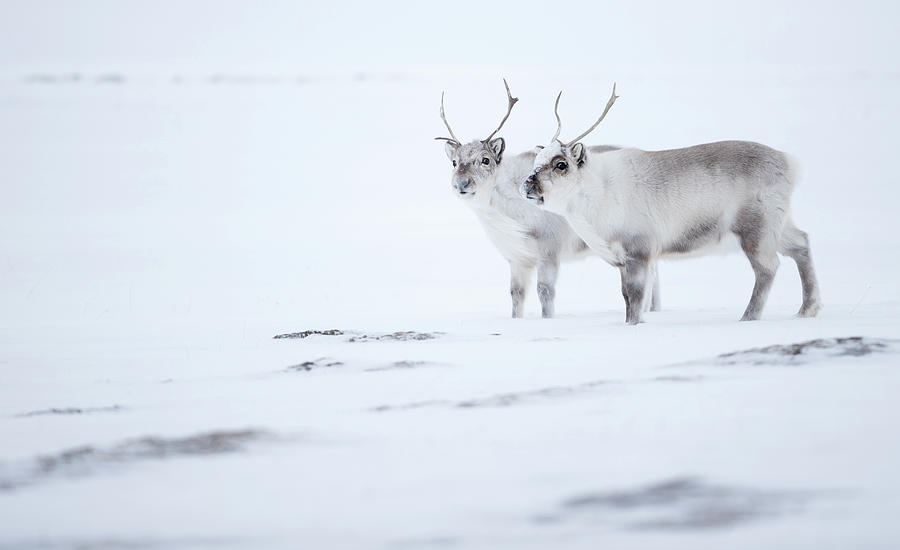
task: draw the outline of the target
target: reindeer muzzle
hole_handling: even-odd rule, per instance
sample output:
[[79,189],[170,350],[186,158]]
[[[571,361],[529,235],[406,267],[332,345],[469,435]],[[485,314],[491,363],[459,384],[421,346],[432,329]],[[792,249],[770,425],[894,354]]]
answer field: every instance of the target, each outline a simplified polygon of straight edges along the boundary
[[461,195],[466,195],[474,192],[474,182],[469,178],[455,178],[453,184],[454,189]]
[[535,177],[534,175],[530,175],[522,185],[522,189],[521,190],[526,199],[534,201],[539,204],[543,203],[543,196],[542,198],[543,191],[539,181]]

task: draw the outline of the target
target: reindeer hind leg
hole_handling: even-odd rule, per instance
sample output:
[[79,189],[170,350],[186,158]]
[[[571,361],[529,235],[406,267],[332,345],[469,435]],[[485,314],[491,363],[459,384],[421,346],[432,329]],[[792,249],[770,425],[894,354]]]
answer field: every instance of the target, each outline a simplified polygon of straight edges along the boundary
[[782,255],[792,258],[797,264],[802,286],[802,304],[797,316],[806,317],[815,317],[822,308],[818,283],[811,253],[808,235],[794,225],[792,221],[788,220],[779,243],[779,251]]
[[775,224],[766,220],[764,216],[752,212],[748,215],[742,216],[734,229],[740,241],[741,246],[752,266],[755,276],[755,281],[750,300],[741,319],[742,321],[755,320],[759,319],[768,297],[779,263],[777,252],[780,235],[774,228]]

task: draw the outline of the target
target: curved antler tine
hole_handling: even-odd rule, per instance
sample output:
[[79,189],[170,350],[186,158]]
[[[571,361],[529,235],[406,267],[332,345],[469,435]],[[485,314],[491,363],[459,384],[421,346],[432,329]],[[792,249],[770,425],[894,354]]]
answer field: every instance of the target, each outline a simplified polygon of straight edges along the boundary
[[614,83],[611,96],[603,112],[597,121],[587,130],[576,138],[566,144],[567,148],[576,143],[594,130],[603,120],[618,97],[616,94],[616,84]]
[[[440,111],[440,115],[445,125],[449,132],[452,139],[447,141],[453,141],[459,144],[461,143],[455,135],[446,118],[444,108],[444,93],[442,90],[441,104]],[[435,138],[438,139],[448,139],[446,138]]]
[[455,145],[459,146],[462,144],[460,142],[454,139],[446,137],[436,137],[433,139],[438,140],[443,140],[452,143],[457,144]]
[[558,125],[556,132],[550,141],[559,141],[561,145],[562,143],[558,138],[560,134],[561,130],[561,121],[560,117],[558,113],[558,107],[562,92],[560,91],[556,99],[554,108],[554,112]]
[[509,116],[514,106],[518,101],[520,99],[512,97],[508,84],[505,78],[503,80],[506,91],[508,102],[508,109],[506,114],[503,118],[498,127],[486,138],[481,141],[487,142],[500,130],[505,123]]

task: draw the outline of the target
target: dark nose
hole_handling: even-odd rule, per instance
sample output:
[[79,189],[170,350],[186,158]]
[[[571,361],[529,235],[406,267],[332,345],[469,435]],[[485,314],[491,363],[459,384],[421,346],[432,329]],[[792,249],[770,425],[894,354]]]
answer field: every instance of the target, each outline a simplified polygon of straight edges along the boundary
[[539,181],[538,182],[532,173],[525,181],[523,185],[523,189],[527,198],[532,199],[538,198],[542,193]]
[[470,179],[458,179],[454,181],[454,185],[458,193],[462,194],[466,194],[470,192],[472,187],[474,186],[474,182]]

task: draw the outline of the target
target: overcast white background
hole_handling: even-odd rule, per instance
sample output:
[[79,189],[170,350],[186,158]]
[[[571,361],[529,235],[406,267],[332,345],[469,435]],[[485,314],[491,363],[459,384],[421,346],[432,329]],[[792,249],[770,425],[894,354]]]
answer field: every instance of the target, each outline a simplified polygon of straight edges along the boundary
[[[325,5],[290,2],[0,2],[0,482],[27,484],[0,494],[0,543],[11,548],[158,547],[561,547],[778,547],[893,547],[898,539],[897,355],[814,360],[807,366],[724,369],[690,363],[741,349],[830,337],[897,338],[900,306],[896,152],[900,139],[900,37],[896,3],[781,2],[342,3]],[[617,271],[595,258],[561,268],[555,320],[542,321],[532,292],[524,321],[509,320],[508,270],[472,214],[451,195],[438,104],[445,90],[448,116],[461,139],[483,137],[504,114],[503,76],[520,100],[503,131],[509,153],[545,142],[555,129],[551,102],[562,88],[563,136],[577,134],[594,120],[616,81],[621,98],[590,142],[664,149],[723,139],[756,140],[799,157],[805,175],[794,196],[794,220],[811,235],[826,310],[815,320],[795,320],[801,290],[793,261],[783,260],[762,322],[737,323],[752,286],[752,272],[741,255],[662,263],[663,311],[639,327],[626,327]],[[724,527],[671,532],[632,530],[628,511],[608,510],[545,527],[534,521],[580,493],[638,488],[685,477],[733,490],[846,495],[767,505]],[[275,442],[230,455],[82,465],[54,476],[32,471],[40,458],[85,445],[104,450],[141,437],[177,438],[251,426],[274,435]],[[371,336],[401,330],[445,333],[430,341],[350,343],[343,338],[271,341],[275,333],[333,328]],[[287,367],[326,356],[344,363],[340,368],[285,373]],[[17,416],[65,407],[102,409],[95,414]],[[423,368],[374,372],[399,361],[422,361]],[[690,497],[658,512],[677,514],[693,505]],[[678,385],[656,384],[659,377],[692,381]],[[451,405],[473,401],[489,403],[471,410]],[[584,391],[600,379],[613,389]]]

